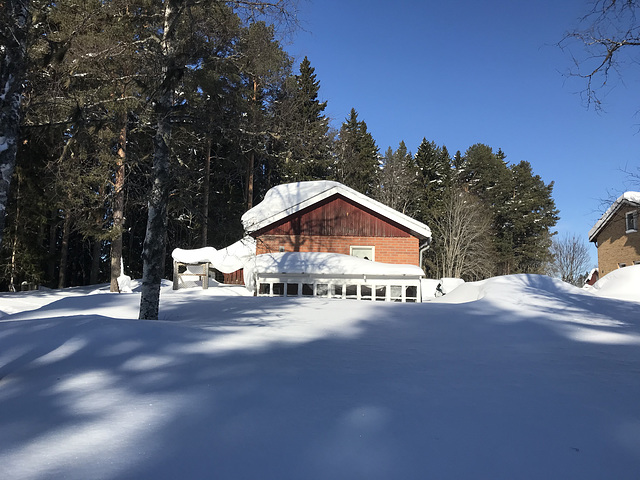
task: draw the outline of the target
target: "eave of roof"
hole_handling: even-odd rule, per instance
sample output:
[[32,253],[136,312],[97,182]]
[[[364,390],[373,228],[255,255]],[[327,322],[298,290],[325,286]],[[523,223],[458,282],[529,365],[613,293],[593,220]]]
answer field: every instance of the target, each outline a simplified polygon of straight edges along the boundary
[[[334,195],[340,195],[357,203],[408,229],[412,234],[421,239],[431,238],[431,231],[428,226],[412,218],[337,182],[317,182],[320,188],[312,194],[298,202],[287,206],[280,210],[251,221],[251,211],[258,208],[260,204],[244,214],[242,218],[243,225],[248,233],[252,233],[283,219]],[[300,184],[309,184],[312,182],[300,182]]]
[[625,204],[631,205],[640,206],[640,192],[629,191],[624,193],[619,197],[616,200],[607,210],[590,230],[588,234],[589,242],[595,242],[597,236],[614,214]]

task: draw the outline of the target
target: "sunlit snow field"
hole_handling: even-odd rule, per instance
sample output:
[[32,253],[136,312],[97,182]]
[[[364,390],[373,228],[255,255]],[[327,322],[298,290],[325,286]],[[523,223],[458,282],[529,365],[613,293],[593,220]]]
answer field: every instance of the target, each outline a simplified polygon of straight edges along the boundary
[[640,479],[640,266],[625,268],[591,293],[546,277],[518,275],[465,284],[439,300],[421,304],[398,304],[303,298],[253,298],[241,287],[194,288],[175,291],[163,286],[159,321],[136,321],[140,294],[110,294],[106,286],[0,295],[0,479],[558,479]]

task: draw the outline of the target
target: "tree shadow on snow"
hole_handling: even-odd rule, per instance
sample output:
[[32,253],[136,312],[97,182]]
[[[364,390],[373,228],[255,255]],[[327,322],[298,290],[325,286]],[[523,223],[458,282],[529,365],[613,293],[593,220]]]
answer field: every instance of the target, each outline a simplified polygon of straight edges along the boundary
[[[637,344],[580,341],[561,324],[583,328],[575,319],[598,315],[601,323],[584,327],[604,332],[637,334],[638,328],[630,323],[634,305],[562,293],[562,299],[531,284],[534,308],[526,298],[520,306],[485,300],[463,305],[358,303],[309,299],[275,299],[197,297],[208,314],[196,322],[184,313],[194,299],[186,298],[161,311],[166,321],[121,320],[97,315],[62,316],[0,323],[0,461],[9,478],[138,478],[297,479],[478,478],[551,478],[561,473],[566,478],[627,478],[640,467],[638,452],[633,443],[637,430],[620,430],[623,419],[638,419],[636,405],[640,387],[627,380],[640,363]],[[327,328],[295,330],[290,321],[297,315],[303,320],[313,309],[325,311]],[[357,319],[345,320],[344,332],[329,322],[357,307]],[[71,305],[61,301],[46,312],[70,311]]]

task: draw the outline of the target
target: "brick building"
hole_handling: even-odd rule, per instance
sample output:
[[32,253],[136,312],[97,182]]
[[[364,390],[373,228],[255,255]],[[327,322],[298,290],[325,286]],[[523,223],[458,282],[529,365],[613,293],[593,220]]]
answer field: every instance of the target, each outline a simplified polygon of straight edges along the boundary
[[589,232],[589,241],[594,242],[597,248],[599,275],[601,277],[618,268],[635,264],[640,264],[640,234],[638,230],[638,212],[640,208],[640,192],[626,192],[617,199],[603,215]]
[[256,239],[256,254],[275,252],[329,252],[355,256],[383,263],[420,265],[421,250],[427,248],[431,238],[431,232],[428,226],[337,182],[325,181],[314,181],[280,185],[268,191],[263,201],[243,215],[242,221],[247,233]]

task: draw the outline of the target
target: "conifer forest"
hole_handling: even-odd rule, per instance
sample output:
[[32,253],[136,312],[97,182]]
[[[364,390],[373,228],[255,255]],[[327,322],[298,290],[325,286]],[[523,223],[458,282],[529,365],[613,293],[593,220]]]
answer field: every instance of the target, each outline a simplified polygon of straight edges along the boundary
[[424,260],[427,277],[460,277],[470,281],[510,273],[543,273],[550,259],[549,249],[558,214],[552,195],[553,183],[542,180],[528,161],[509,162],[506,151],[485,144],[454,146],[463,149],[453,152],[426,133],[420,145],[406,145],[400,138],[397,147],[381,151],[356,107],[339,119],[329,119],[321,92],[321,73],[314,70],[312,58],[294,59],[285,50],[283,37],[295,26],[294,5],[281,1],[86,0],[54,2],[31,0],[23,63],[9,67],[8,18],[1,19],[4,46],[0,52],[1,69],[23,75],[14,169],[9,188],[0,255],[0,290],[19,290],[23,283],[54,288],[111,282],[115,290],[122,266],[131,278],[171,278],[171,252],[174,248],[225,247],[243,237],[240,215],[259,202],[270,187],[283,183],[322,179],[338,181],[429,225],[434,238]]

